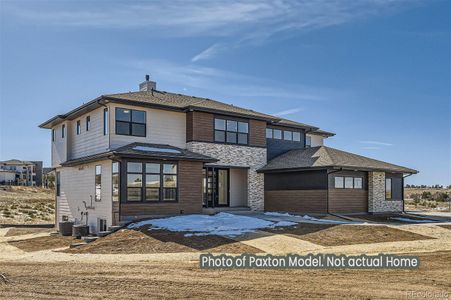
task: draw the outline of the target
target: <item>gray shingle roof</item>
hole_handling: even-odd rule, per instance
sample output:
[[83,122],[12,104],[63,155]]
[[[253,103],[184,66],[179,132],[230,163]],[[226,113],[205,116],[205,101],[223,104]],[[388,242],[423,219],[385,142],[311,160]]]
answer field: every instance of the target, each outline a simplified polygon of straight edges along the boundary
[[318,146],[304,149],[292,150],[277,157],[268,162],[269,163],[258,171],[264,172],[280,170],[295,169],[324,168],[337,168],[361,170],[382,171],[400,173],[419,173],[416,170],[392,164],[355,154],[324,146]]
[[123,157],[129,157],[149,159],[183,160],[210,162],[216,162],[217,159],[204,155],[169,145],[158,144],[140,143],[135,142],[113,150],[66,161],[67,162],[62,163],[63,166],[69,166],[96,161],[104,159],[110,159],[116,156]]

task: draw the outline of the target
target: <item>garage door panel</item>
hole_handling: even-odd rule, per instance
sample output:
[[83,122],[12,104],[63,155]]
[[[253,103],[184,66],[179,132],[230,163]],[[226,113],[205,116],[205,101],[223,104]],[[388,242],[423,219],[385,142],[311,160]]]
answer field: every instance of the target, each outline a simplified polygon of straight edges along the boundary
[[282,211],[286,212],[309,213],[326,213],[327,209],[327,190],[274,190],[265,192],[265,211]]
[[368,212],[368,190],[352,189],[331,189],[329,192],[329,211],[332,213],[353,213]]

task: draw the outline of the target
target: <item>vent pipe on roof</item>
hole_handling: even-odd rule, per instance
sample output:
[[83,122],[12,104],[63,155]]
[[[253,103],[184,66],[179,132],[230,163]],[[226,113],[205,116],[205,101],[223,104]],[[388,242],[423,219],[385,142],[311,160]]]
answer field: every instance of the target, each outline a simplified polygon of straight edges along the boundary
[[148,91],[156,90],[156,82],[150,80],[150,76],[148,75],[145,76],[145,81],[139,84],[139,91]]

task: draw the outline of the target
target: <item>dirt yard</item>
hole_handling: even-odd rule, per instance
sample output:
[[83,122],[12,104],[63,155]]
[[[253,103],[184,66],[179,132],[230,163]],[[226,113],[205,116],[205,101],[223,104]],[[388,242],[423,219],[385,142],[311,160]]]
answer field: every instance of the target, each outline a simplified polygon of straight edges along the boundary
[[[435,295],[434,299],[447,299],[451,291],[451,225],[440,224],[400,225],[330,225],[301,223],[295,226],[274,230],[259,231],[242,237],[230,238],[215,236],[185,236],[181,233],[158,230],[122,230],[79,248],[61,250],[77,240],[51,234],[47,228],[28,231],[15,228],[0,228],[0,276],[0,299],[116,299],[177,298],[270,299],[274,298],[301,299],[413,299],[410,293]],[[278,253],[282,248],[284,253],[318,253],[367,254],[390,253],[420,256],[420,268],[416,270],[249,270],[205,270],[198,267],[198,254],[207,252],[230,253]]]
[[8,186],[0,186],[0,224],[45,224],[54,222],[54,190],[46,189],[35,187]]
[[76,299],[80,298],[99,299],[194,298],[249,299],[273,298],[302,299],[408,299],[408,291],[442,293],[450,292],[451,251],[445,252],[419,254],[422,264],[419,270],[412,271],[402,270],[385,270],[379,271],[365,270],[200,270],[197,262],[164,263],[160,262],[96,264],[70,263],[0,263],[0,270],[7,277],[9,282],[0,286],[0,298],[9,299],[27,298],[40,299]]

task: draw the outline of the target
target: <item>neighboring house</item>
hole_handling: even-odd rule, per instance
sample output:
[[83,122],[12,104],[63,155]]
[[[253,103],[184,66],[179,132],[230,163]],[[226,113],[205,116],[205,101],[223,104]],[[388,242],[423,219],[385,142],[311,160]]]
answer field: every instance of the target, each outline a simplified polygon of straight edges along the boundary
[[212,210],[245,207],[254,210],[273,210],[312,213],[340,212],[345,213],[387,212],[403,210],[403,176],[417,171],[377,161],[323,146],[323,141],[334,134],[309,125],[238,107],[209,99],[183,95],[156,90],[156,83],[147,79],[140,86],[140,91],[119,94],[103,95],[63,115],[57,115],[39,126],[51,130],[52,166],[56,172],[56,192],[57,222],[67,219],[89,224],[93,232],[105,229],[109,226],[136,219],[152,216],[203,212]]
[[33,186],[42,186],[42,161],[23,161],[15,159],[4,161],[0,161],[0,184],[10,185]]

